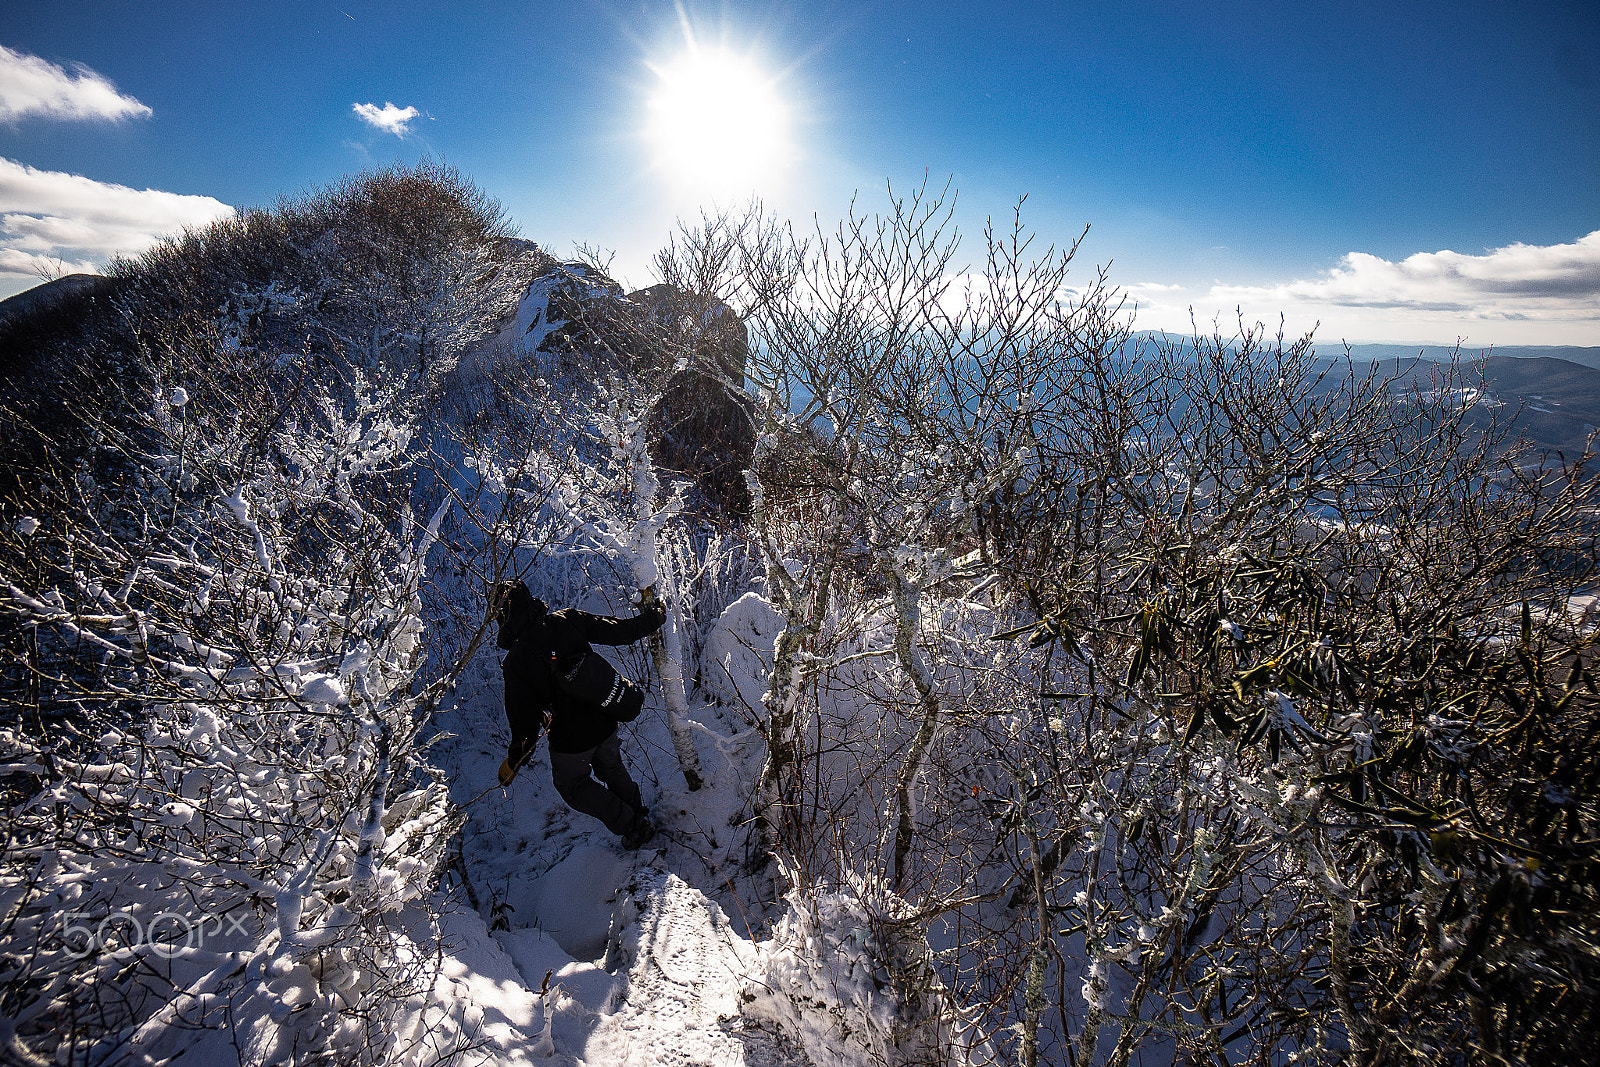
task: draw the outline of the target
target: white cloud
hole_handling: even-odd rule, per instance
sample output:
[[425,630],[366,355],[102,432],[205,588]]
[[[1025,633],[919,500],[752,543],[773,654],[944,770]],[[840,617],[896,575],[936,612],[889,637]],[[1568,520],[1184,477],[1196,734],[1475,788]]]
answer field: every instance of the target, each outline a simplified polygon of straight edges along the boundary
[[1240,311],[1248,319],[1276,323],[1282,314],[1290,330],[1301,331],[1318,322],[1320,340],[1390,340],[1409,343],[1451,343],[1460,338],[1488,344],[1555,344],[1600,345],[1600,233],[1599,229],[1571,243],[1542,246],[1516,243],[1477,255],[1446,251],[1417,253],[1396,262],[1363,252],[1350,252],[1321,277],[1264,285],[1236,285],[1219,281],[1187,300],[1184,295],[1201,287],[1129,286],[1141,303],[1141,321],[1167,329],[1187,329],[1189,307],[1203,326],[1218,317],[1226,327]]
[[30,115],[69,120],[119,120],[152,115],[151,109],[137,99],[119,93],[113,84],[97,72],[78,64],[72,72],[39,57],[26,54],[0,45],[0,121],[13,122]]
[[420,114],[417,108],[409,106],[402,109],[386,101],[382,109],[371,103],[356,103],[352,105],[353,111],[364,121],[381,130],[403,138],[409,131],[409,122]]
[[1354,307],[1397,308],[1525,317],[1542,313],[1558,315],[1582,311],[1593,317],[1600,294],[1600,231],[1595,231],[1573,243],[1545,246],[1516,243],[1478,256],[1448,251],[1418,253],[1396,263],[1360,251],[1349,253],[1324,278],[1267,287],[1214,286],[1211,293],[1222,298],[1278,299]]
[[135,254],[164,236],[232,213],[232,208],[211,197],[177,194],[153,189],[137,190],[72,174],[40,170],[0,157],[0,285],[5,276],[35,276],[41,268],[87,271],[115,254]]
[[[0,294],[11,295],[12,291],[21,291],[43,278],[76,273],[95,273],[98,265],[92,261],[32,254],[9,247],[0,246]],[[20,286],[11,283],[16,278],[27,278],[28,282]]]

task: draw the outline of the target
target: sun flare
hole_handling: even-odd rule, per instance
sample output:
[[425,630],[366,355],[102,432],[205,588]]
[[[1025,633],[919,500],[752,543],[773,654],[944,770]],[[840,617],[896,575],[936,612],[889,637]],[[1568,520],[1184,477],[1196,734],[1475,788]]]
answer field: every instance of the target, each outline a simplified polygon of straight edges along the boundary
[[649,102],[649,135],[654,147],[657,165],[683,185],[712,195],[763,193],[782,176],[791,153],[788,110],[773,79],[748,58],[725,50],[691,47],[668,64],[655,69],[659,82]]

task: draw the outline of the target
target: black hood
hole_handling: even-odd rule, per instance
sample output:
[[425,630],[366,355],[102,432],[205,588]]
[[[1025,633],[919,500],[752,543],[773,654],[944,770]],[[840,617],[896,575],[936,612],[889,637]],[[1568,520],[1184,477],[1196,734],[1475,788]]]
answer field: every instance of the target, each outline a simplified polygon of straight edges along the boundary
[[502,583],[499,591],[501,599],[497,615],[498,627],[497,643],[500,648],[509,650],[520,638],[530,625],[547,613],[547,605],[540,599],[533,597],[522,581]]

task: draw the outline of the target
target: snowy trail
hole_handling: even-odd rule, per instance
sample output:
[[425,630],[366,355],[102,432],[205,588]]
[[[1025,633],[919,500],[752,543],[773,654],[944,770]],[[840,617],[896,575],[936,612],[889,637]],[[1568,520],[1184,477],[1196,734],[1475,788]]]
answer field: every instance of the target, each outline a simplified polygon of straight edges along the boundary
[[611,950],[628,967],[618,1006],[597,1027],[587,1051],[621,1067],[809,1067],[811,1061],[793,1043],[775,1033],[757,1027],[740,1015],[743,987],[757,949],[733,931],[721,907],[671,873],[651,865],[638,871],[627,899],[618,902],[620,937]]
[[[670,833],[674,825],[723,826],[738,801],[734,773],[717,776],[729,786],[684,794],[673,762],[652,768],[649,753],[670,753],[667,727],[658,708],[624,731],[625,753],[666,832],[654,852],[625,853],[595,820],[570,812],[549,783],[548,755],[543,744],[509,790],[494,789],[472,804],[463,834],[462,872],[474,886],[480,910],[457,915],[451,975],[464,983],[458,995],[474,1005],[473,1020],[493,1062],[636,1067],[814,1067],[797,1042],[740,1013],[749,976],[760,971],[761,947],[747,939],[717,903],[689,883],[702,863]],[[448,736],[437,749],[461,803],[471,800],[492,777],[504,751],[505,731],[496,666],[487,654],[465,675],[454,700],[436,719]],[[550,1059],[539,1055],[547,1008],[552,1023]],[[726,756],[708,745],[701,758],[719,762]],[[547,972],[551,975],[549,1001],[537,993]]]

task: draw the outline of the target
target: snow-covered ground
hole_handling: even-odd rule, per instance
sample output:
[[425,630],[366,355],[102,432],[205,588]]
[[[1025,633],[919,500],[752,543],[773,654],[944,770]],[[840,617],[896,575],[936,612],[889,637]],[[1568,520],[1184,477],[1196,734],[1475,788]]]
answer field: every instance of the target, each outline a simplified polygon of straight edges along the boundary
[[467,1020],[496,1063],[542,1062],[615,1065],[694,1064],[764,1067],[811,1063],[797,1043],[769,1024],[740,1015],[751,976],[761,972],[760,918],[733,917],[691,884],[714,874],[714,855],[741,803],[740,793],[754,745],[716,742],[735,730],[714,705],[700,708],[701,758],[711,782],[693,794],[684,788],[658,700],[635,723],[623,725],[624,755],[662,832],[649,848],[630,853],[596,820],[569,810],[553,790],[544,743],[507,790],[494,785],[508,736],[501,700],[497,654],[485,650],[462,679],[454,704],[435,719],[445,738],[434,749],[452,781],[452,797],[470,811],[451,888],[457,898],[444,920],[448,995],[467,999],[476,1010]]
[[[898,1001],[868,929],[873,923],[866,886],[760,904],[772,887],[772,871],[751,875],[741,831],[764,752],[757,734],[734,708],[759,700],[780,619],[758,594],[748,592],[727,607],[705,641],[704,659],[719,664],[720,681],[708,688],[722,699],[692,707],[692,729],[707,784],[691,793],[679,768],[658,686],[638,721],[621,726],[624,756],[661,831],[649,848],[630,853],[596,820],[569,810],[551,785],[548,750],[543,742],[507,789],[494,777],[508,741],[497,653],[485,647],[463,675],[451,703],[436,716],[433,758],[450,778],[452,798],[468,811],[457,862],[440,890],[449,896],[442,923],[445,956],[432,1017],[456,1031],[456,1044],[480,1047],[491,1062],[730,1067],[860,1067],[891,1062],[918,1041],[922,1019]],[[988,1048],[934,1026],[931,1063],[991,1063]],[[634,661],[607,648],[626,671]]]

